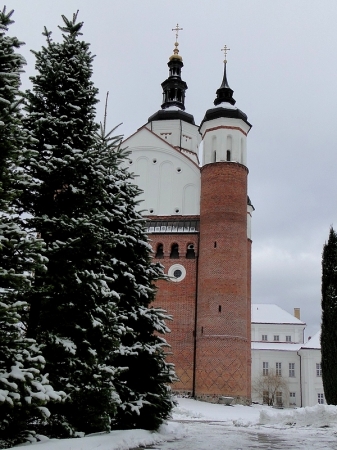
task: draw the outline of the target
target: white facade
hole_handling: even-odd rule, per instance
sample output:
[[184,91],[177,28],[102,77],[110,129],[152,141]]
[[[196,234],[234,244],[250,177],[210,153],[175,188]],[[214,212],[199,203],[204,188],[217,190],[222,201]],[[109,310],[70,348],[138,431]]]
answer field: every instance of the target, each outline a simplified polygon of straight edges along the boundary
[[[178,138],[178,128],[176,134],[172,128],[172,134],[166,133],[165,121],[161,121],[157,128],[157,122],[153,122],[153,126],[160,135],[159,136],[148,128],[149,124],[141,129],[124,141],[123,145],[127,147],[130,152],[129,159],[126,163],[130,171],[136,174],[135,182],[143,192],[139,199],[141,201],[140,208],[146,215],[151,216],[200,215],[200,170],[196,152],[199,142],[195,133],[196,127],[190,124],[184,124],[191,127],[191,150],[180,150],[173,146]],[[171,122],[181,122],[179,121],[167,121]]]
[[246,166],[247,166],[247,135],[251,127],[242,120],[238,120],[237,118],[227,118],[221,117],[203,123],[200,130],[203,138],[203,153],[202,164],[204,165],[210,163],[222,161],[231,161],[238,162]]
[[289,407],[311,406],[324,402],[323,388],[321,372],[320,332],[305,344],[303,342],[305,323],[275,305],[261,304],[252,304],[252,400],[259,403],[263,401],[262,394],[257,388],[258,380],[269,374],[273,373],[282,377],[286,388],[282,388],[282,406]]
[[305,344],[301,348],[298,353],[301,359],[302,373],[302,388],[303,404],[311,406],[317,403],[319,397],[324,399],[324,394],[322,381],[321,364],[320,334],[320,332],[318,332]]

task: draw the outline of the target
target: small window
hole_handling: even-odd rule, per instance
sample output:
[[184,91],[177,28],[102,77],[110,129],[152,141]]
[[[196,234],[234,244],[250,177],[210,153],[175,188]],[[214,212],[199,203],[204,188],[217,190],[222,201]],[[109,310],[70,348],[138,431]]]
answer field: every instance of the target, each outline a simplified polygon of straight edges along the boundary
[[155,258],[160,258],[158,259],[164,258],[163,245],[164,244],[158,244],[157,247]]
[[187,249],[186,255],[186,259],[195,259],[195,255],[194,244],[188,244]]
[[296,406],[296,393],[294,392],[289,392],[289,405],[292,406]]
[[170,257],[172,259],[179,259],[179,248],[178,244],[174,243],[173,245],[172,243]]
[[295,363],[289,363],[289,377],[295,377]]
[[283,402],[282,393],[281,391],[277,391],[276,394],[276,405],[279,406],[283,406]]
[[287,335],[286,338],[286,342],[292,342],[291,336],[289,335]]
[[218,308],[219,313],[221,313],[222,308],[220,304]]
[[176,269],[175,271],[174,269],[173,276],[176,278],[180,278],[182,275],[182,271],[180,269]]
[[316,376],[318,377],[322,377],[322,372],[321,363],[316,363]]
[[268,375],[269,363],[267,362],[263,362],[263,376],[267,376]]
[[281,366],[281,362],[276,362],[276,376],[281,376],[282,374]]
[[274,341],[279,341],[279,335],[274,335]]
[[227,161],[231,161],[231,151],[229,150],[227,150],[226,155],[226,159]]
[[267,335],[262,335],[262,341],[267,341],[268,339]]
[[324,394],[322,393],[318,393],[317,396],[318,404],[324,404]]

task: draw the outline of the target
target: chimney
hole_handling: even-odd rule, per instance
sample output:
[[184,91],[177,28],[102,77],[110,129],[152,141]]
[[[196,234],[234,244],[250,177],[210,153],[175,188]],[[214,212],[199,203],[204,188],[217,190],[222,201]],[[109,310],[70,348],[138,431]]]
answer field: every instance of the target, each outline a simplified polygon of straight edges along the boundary
[[294,314],[295,318],[299,319],[300,321],[300,308],[294,308]]

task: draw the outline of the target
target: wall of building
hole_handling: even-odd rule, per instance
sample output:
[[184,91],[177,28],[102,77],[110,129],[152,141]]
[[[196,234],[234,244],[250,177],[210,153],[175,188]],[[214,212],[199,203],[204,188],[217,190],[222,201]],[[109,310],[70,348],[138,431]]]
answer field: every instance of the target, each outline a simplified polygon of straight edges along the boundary
[[198,215],[200,211],[200,170],[198,164],[185,154],[160,138],[144,127],[124,142],[130,152],[129,159],[125,164],[128,169],[136,174],[135,182],[143,192],[138,199],[141,203],[140,207],[148,216],[165,216]]
[[[261,392],[256,392],[256,386],[260,378],[263,377],[263,363],[268,363],[269,374],[273,370],[276,374],[276,363],[281,363],[281,375],[287,384],[288,388],[288,391],[283,389],[283,398],[284,406],[301,407],[301,401],[300,370],[300,359],[296,351],[256,350],[252,349],[252,400],[255,402],[262,403],[262,397]],[[294,376],[289,376],[289,364],[295,364],[290,368],[294,369]],[[290,392],[295,393],[295,397],[290,398],[289,394]]]
[[202,169],[201,174],[202,180],[200,218],[200,239],[198,283],[197,357],[196,376],[196,396],[208,399],[221,395],[234,396],[240,399],[247,399],[250,391],[250,382],[247,378],[247,362],[250,344],[250,334],[246,334],[250,326],[247,322],[249,296],[247,292],[248,285],[247,248],[247,170],[245,166],[229,162],[207,164]]
[[318,369],[316,365],[321,363],[321,353],[320,349],[302,349],[299,351],[302,361],[302,381],[303,403],[304,406],[315,406],[318,402],[318,394],[324,395],[324,391],[323,386],[321,373]]
[[[169,274],[173,275],[175,269],[181,270],[184,276],[181,280],[175,281],[168,281],[162,280],[157,283],[158,290],[154,306],[164,308],[172,317],[174,321],[167,323],[172,332],[165,337],[171,347],[168,352],[172,353],[168,357],[168,362],[174,362],[176,371],[179,381],[173,384],[172,389],[178,391],[185,393],[192,394],[193,389],[194,355],[196,296],[197,271],[198,257],[198,244],[199,237],[198,233],[170,234],[156,234],[154,233],[149,235],[155,255],[158,245],[163,245],[164,255],[159,258],[154,258],[154,261],[161,263],[164,267],[165,274]],[[178,244],[179,250],[179,257],[171,258],[170,255],[173,244]],[[191,255],[187,255],[188,247],[192,245],[194,246],[195,257],[191,259]]]
[[[304,332],[305,324],[301,325],[295,324],[263,324],[259,323],[257,324],[253,324],[252,329],[251,341],[264,341],[263,336],[267,336],[266,341],[271,342],[281,342],[304,343]],[[287,342],[287,336],[290,336],[291,340]],[[277,335],[279,339],[277,341]],[[276,340],[273,338],[276,337]]]
[[195,163],[199,163],[198,157],[199,147],[201,141],[201,137],[197,126],[181,120],[162,120],[158,121],[154,121],[147,124],[146,127],[173,146],[181,149],[188,150],[190,157]]
[[208,164],[214,162],[229,161],[237,162],[246,166],[247,166],[247,134],[250,128],[246,123],[241,120],[221,117],[210,121],[203,125],[201,131],[203,135],[203,152],[202,165]]

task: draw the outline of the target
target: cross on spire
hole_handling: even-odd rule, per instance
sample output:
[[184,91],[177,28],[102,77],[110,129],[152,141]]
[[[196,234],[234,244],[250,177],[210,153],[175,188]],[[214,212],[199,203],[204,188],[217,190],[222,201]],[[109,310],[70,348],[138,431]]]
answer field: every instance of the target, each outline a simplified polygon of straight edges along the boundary
[[176,31],[176,44],[178,40],[178,35],[179,31],[183,30],[183,28],[179,28],[179,24],[177,23],[176,27],[172,29],[172,31]]
[[226,60],[227,56],[227,52],[231,49],[226,46],[228,45],[225,45],[224,48],[223,48],[220,50],[224,52],[225,60],[224,58],[224,63],[227,63],[227,58]]

